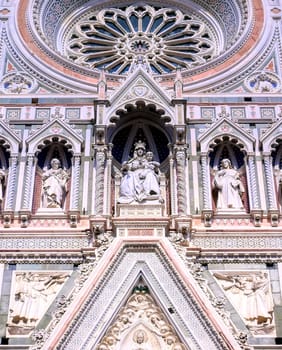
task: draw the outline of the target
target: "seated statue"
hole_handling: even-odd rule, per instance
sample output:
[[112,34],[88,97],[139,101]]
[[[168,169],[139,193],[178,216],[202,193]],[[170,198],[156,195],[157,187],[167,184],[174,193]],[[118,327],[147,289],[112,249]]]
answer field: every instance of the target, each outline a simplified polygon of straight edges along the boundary
[[229,159],[223,159],[221,162],[221,169],[216,172],[213,183],[214,188],[217,190],[217,201],[216,205],[217,209],[235,209],[240,210],[245,209],[242,200],[242,195],[244,192],[244,187],[240,179],[240,175],[238,171],[233,168]]
[[42,177],[43,182],[42,205],[43,208],[63,208],[64,201],[67,193],[66,185],[70,177],[69,173],[64,169],[61,168],[61,162],[55,158],[51,160],[51,168],[47,170],[46,168],[44,171]]
[[160,180],[159,163],[153,160],[153,152],[146,152],[146,148],[144,142],[138,141],[135,145],[133,158],[128,161],[123,163],[121,170],[123,174],[120,187],[120,196],[118,200],[119,203],[129,203],[136,202],[140,203],[149,200],[154,200],[156,199],[161,200],[160,193]]

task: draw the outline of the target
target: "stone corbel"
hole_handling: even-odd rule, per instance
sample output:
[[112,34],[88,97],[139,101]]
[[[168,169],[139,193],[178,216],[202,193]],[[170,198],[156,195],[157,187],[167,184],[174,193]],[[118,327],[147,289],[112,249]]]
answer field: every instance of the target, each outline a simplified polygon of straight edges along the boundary
[[96,126],[95,131],[95,144],[100,145],[104,145],[106,141],[105,138],[106,131],[105,133],[106,127],[102,125],[98,125],[100,126]]
[[29,211],[21,211],[20,214],[20,219],[21,227],[23,228],[27,228],[30,222],[31,216],[31,212]]
[[14,218],[13,213],[13,211],[4,211],[2,215],[3,219],[3,224],[4,228],[9,228],[12,223]]
[[211,210],[202,210],[202,218],[204,222],[205,227],[211,227],[212,223],[213,215],[213,211]]
[[72,228],[76,228],[80,218],[79,211],[75,210],[71,210],[69,211],[68,212],[68,216],[71,229]]
[[268,212],[268,214],[271,226],[273,227],[277,227],[279,223],[279,211],[277,210],[271,210],[271,208]]
[[253,222],[254,226],[256,227],[260,227],[262,222],[262,211],[260,210],[253,210],[251,211],[251,215]]
[[176,224],[177,236],[181,238],[180,240],[180,244],[185,246],[189,246],[192,239],[193,238],[194,230],[192,230],[192,221],[190,220],[188,221],[177,221]]
[[182,145],[186,144],[186,130],[185,125],[178,125],[176,126],[175,127],[175,134],[176,144],[178,145]]

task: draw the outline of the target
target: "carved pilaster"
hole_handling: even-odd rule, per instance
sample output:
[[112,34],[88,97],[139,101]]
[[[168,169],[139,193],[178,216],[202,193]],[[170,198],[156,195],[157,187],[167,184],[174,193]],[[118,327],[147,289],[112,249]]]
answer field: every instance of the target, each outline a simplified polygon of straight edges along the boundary
[[213,212],[212,208],[211,199],[210,177],[209,171],[208,154],[202,154],[200,160],[201,170],[202,190],[203,198],[202,196],[203,201],[202,218],[203,216],[204,223],[206,227],[210,227],[212,223]]
[[104,178],[105,168],[106,152],[106,148],[102,146],[100,148],[98,145],[95,149],[96,167],[96,183],[95,204],[95,209],[96,215],[101,215],[103,214],[104,194]]
[[176,190],[175,188],[176,178],[174,166],[174,160],[172,150],[172,146],[170,143],[169,147],[170,151],[169,159],[170,175],[170,186],[171,204],[171,211],[172,215],[176,215],[177,214],[176,209]]
[[267,191],[267,195],[269,208],[270,210],[277,209],[277,206],[275,202],[274,195],[273,173],[272,170],[271,158],[270,155],[266,155],[268,156],[264,156],[264,166],[266,183]]
[[256,227],[260,226],[261,222],[262,213],[260,208],[258,191],[255,166],[255,162],[254,155],[248,155],[248,162],[249,180],[249,184],[250,188],[249,189],[249,193],[251,200],[251,214],[253,218],[253,222]]
[[175,152],[176,167],[177,179],[177,194],[178,214],[181,215],[185,215],[186,213],[187,201],[187,192],[185,178],[185,164],[186,160],[187,148],[186,146],[175,146],[174,150]]
[[252,205],[251,209],[255,209],[255,210],[259,209],[259,200],[257,184],[256,177],[255,164],[255,160],[253,155],[249,155],[248,158],[249,179],[250,189],[249,194],[250,192],[251,201],[251,205]]
[[266,154],[268,155],[264,155],[264,168],[266,183],[267,192],[268,206],[268,211],[271,225],[274,226],[278,226],[279,220],[279,212],[277,207],[277,203],[275,199],[275,194],[274,180],[272,164],[272,160],[270,154]]
[[12,156],[9,160],[9,168],[8,181],[6,193],[5,211],[10,211],[13,209],[13,205],[15,200],[16,188],[16,174],[18,157],[16,156]]
[[33,179],[34,161],[34,157],[33,155],[29,155],[27,158],[25,176],[24,188],[23,203],[23,209],[26,210],[30,210],[31,212],[32,194]]
[[211,202],[211,193],[209,183],[210,185],[210,178],[208,168],[208,157],[205,153],[205,155],[201,155],[200,163],[201,165],[201,176],[202,182],[203,202],[203,210],[210,210],[212,209]]
[[111,180],[112,162],[112,144],[110,144],[109,147],[107,154],[106,174],[106,182],[107,186],[106,189],[107,199],[106,204],[107,202],[106,213],[108,215],[112,214],[111,213],[112,193],[111,188]]
[[79,202],[79,190],[80,170],[80,156],[74,156],[73,159],[72,178],[72,189],[71,206],[71,210],[78,210]]

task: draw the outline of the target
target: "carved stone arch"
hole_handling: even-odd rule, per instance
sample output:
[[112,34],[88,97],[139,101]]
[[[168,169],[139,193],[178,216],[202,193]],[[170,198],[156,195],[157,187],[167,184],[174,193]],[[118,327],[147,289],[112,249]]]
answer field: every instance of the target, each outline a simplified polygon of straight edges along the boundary
[[17,167],[19,154],[22,145],[21,140],[18,134],[12,130],[1,120],[0,123],[0,149],[1,147],[0,156],[0,168],[4,170],[4,175],[1,180],[1,195],[3,203],[1,203],[1,209],[9,211],[13,209],[15,201],[16,195],[16,187]]
[[8,127],[7,127],[3,121],[0,121],[0,143],[3,148],[11,155],[17,156],[19,152],[21,147],[21,140],[19,136],[13,131]]
[[[232,348],[238,350],[239,346],[234,339],[230,331],[224,324],[205,295],[195,283],[190,274],[178,272],[185,271],[182,267],[183,263],[171,248],[167,240],[149,241],[143,243],[145,248],[141,250],[132,242],[127,243],[116,240],[109,248],[99,263],[100,270],[104,277],[101,281],[97,281],[97,271],[94,269],[80,291],[79,295],[74,295],[71,306],[61,318],[53,330],[51,335],[44,345],[46,349],[59,347],[66,350],[75,349],[99,349],[98,345],[102,340],[103,335],[110,329],[119,312],[123,312],[123,307],[131,294],[136,283],[142,274],[153,296],[168,320],[169,325],[174,329],[184,345],[183,349],[207,349],[211,350]],[[169,312],[170,308],[173,309],[173,313]]]
[[[282,207],[282,188],[281,183],[282,161],[282,121],[279,120],[269,129],[265,132],[261,138],[262,151],[263,157],[263,162],[265,174],[265,185],[267,190],[268,204],[268,208],[271,218],[275,216],[278,209],[281,213]],[[272,219],[273,225],[277,225],[277,220],[273,221]]]
[[36,155],[45,147],[53,142],[59,142],[63,144],[74,155],[80,155],[82,147],[83,141],[82,137],[73,129],[67,124],[60,120],[53,120],[44,127],[33,134],[26,140],[26,142],[28,149],[28,153]]
[[[171,140],[171,136],[169,132],[159,124],[157,120],[156,121],[145,118],[141,116],[133,119],[126,118],[126,120],[118,125],[116,129],[112,130],[110,137],[110,142],[114,144],[113,151],[113,155],[115,155],[115,140],[117,140],[124,131],[127,136],[124,143],[123,148],[123,152],[120,158],[114,157],[120,164],[124,161],[128,160],[130,156],[135,142],[140,141],[136,139],[139,138],[146,142],[147,149],[154,153],[156,161],[161,162],[165,159],[163,155],[159,154],[161,146],[166,147]],[[163,137],[163,142],[167,143],[162,145],[155,140],[156,136],[156,132],[159,132],[159,138]],[[166,157],[168,154],[168,148],[166,153]],[[140,132],[142,129],[142,133]]]
[[145,113],[154,113],[159,115],[161,122],[165,124],[174,122],[174,118],[172,112],[168,110],[165,106],[160,104],[156,102],[152,103],[152,100],[145,99],[141,99],[137,98],[137,99],[132,100],[117,106],[113,110],[109,111],[108,116],[106,119],[106,124],[117,124],[121,117],[130,113],[137,113],[141,111]]
[[[226,118],[223,118],[218,121],[209,129],[201,135],[199,137],[199,145],[201,152],[201,173],[203,189],[203,207],[204,211],[210,211],[216,208],[216,197],[213,191],[213,179],[215,172],[218,168],[224,152],[224,148],[226,148],[228,156],[227,158],[231,157],[230,161],[231,161],[233,167],[238,169],[242,172],[243,182],[245,189],[244,208],[249,212],[249,199],[247,195],[250,191],[255,193],[256,205],[258,201],[256,188],[254,167],[248,167],[250,173],[246,173],[245,163],[247,160],[248,155],[253,155],[255,143],[255,138],[248,133],[243,129],[232,121]],[[240,159],[238,163],[238,155]]]
[[255,138],[246,131],[239,126],[228,119],[223,118],[213,125],[205,132],[199,136],[199,143],[201,152],[207,153],[211,151],[218,143],[223,141],[228,138],[230,142],[237,145],[241,149],[248,154],[254,151]]
[[170,123],[175,124],[176,122],[174,114],[174,110],[171,106],[171,98],[158,82],[151,77],[145,70],[140,67],[125,80],[120,88],[111,96],[110,101],[111,108],[108,109],[106,119],[106,124],[115,123],[120,118],[120,114],[125,113],[132,109],[138,109],[142,108],[148,110],[152,109],[156,111],[164,121],[164,123]]
[[[27,151],[28,157],[26,168],[25,181],[24,188],[23,209],[31,211],[37,210],[39,208],[40,198],[35,198],[33,193],[41,193],[41,189],[42,183],[40,171],[36,173],[38,156],[42,151],[53,144],[59,145],[71,154],[71,160],[66,168],[72,168],[71,171],[72,175],[70,180],[69,189],[69,204],[64,207],[74,209],[78,208],[79,179],[80,165],[80,158],[83,141],[82,137],[64,121],[57,119],[53,119],[46,125],[32,134],[26,141],[28,152]],[[51,157],[52,153],[50,153],[45,162],[46,165],[50,165],[48,157]],[[64,156],[59,160],[67,165],[66,159]],[[38,187],[36,192],[33,184]],[[41,163],[41,172],[42,174],[43,165]]]

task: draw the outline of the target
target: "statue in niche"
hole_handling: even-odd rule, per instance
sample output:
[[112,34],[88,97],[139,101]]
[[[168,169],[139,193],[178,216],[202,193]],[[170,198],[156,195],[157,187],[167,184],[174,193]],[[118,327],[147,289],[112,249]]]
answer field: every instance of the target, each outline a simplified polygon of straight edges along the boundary
[[243,183],[240,179],[240,175],[238,171],[233,168],[230,159],[223,159],[221,162],[221,169],[215,172],[215,176],[213,181],[213,185],[217,193],[217,200],[216,207],[221,210],[232,209],[242,210],[244,207],[242,200],[242,196],[245,191]]
[[128,203],[137,202],[139,203],[152,200],[156,200],[162,201],[160,194],[160,169],[159,171],[160,164],[153,160],[153,152],[146,152],[146,148],[144,142],[138,141],[135,145],[133,158],[128,161],[123,163],[121,171],[123,175],[121,180],[120,191],[120,196],[118,200],[119,203]]
[[51,169],[44,169],[42,176],[43,183],[42,204],[42,208],[63,208],[64,201],[66,196],[67,190],[66,186],[70,176],[69,172],[61,167],[61,162],[56,158],[51,159]]
[[218,273],[214,273],[215,277],[220,280],[223,288],[233,304],[243,318],[248,328],[256,334],[266,334],[272,332],[274,329],[273,318],[274,306],[267,273],[261,272],[244,274]]
[[47,307],[58,291],[60,287],[64,282],[67,277],[67,273],[44,273],[22,272],[16,274],[15,281],[15,290],[12,298],[10,302],[10,310],[8,326],[10,334],[27,334],[30,330],[34,328],[37,322],[43,315]]

